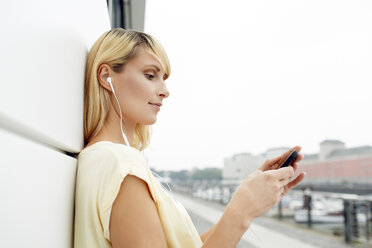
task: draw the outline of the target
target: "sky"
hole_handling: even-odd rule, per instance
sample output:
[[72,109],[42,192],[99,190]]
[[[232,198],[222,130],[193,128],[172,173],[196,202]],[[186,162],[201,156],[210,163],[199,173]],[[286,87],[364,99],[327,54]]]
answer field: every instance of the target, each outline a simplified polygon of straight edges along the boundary
[[181,1],[177,0],[146,0],[145,21],[144,31],[154,36],[164,46],[170,60],[172,72],[166,83],[170,92],[169,98],[165,99],[154,128],[150,146],[146,151],[150,166],[158,170],[176,170],[211,167],[223,167],[223,159],[245,151],[256,155],[276,147],[289,147],[300,145],[304,154],[319,153],[319,143],[326,139],[336,139],[345,143],[346,148],[372,144],[372,31],[370,27],[372,20],[372,1],[315,0],[311,1],[299,0],[222,1],[198,0]]

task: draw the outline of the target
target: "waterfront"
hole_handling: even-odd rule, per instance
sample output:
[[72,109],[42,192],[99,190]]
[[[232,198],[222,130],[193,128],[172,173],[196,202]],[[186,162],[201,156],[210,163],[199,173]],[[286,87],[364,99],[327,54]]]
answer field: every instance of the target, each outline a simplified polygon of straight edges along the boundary
[[[290,219],[279,220],[274,217],[270,217],[270,213],[266,215],[255,220],[251,227],[246,233],[237,247],[239,248],[250,247],[284,247],[309,248],[313,247],[342,248],[362,248],[371,247],[371,244],[353,242],[350,244],[345,244],[343,236],[337,236],[318,228],[309,228],[305,225],[296,223]],[[174,198],[183,205],[189,213],[200,235],[218,221],[226,206],[220,203],[193,197],[183,194],[173,192]],[[326,224],[323,228],[327,227]]]

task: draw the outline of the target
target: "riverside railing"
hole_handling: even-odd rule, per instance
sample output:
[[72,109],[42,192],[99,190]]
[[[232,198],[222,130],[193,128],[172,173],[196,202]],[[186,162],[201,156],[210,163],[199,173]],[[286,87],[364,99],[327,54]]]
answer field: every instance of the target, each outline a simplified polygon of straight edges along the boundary
[[[307,192],[299,190],[292,190],[293,193],[303,197],[301,206],[297,208],[306,214],[305,220],[303,223],[308,225],[311,229],[316,223],[319,227],[319,216],[317,210],[317,205],[315,199],[320,197],[325,199],[328,201],[341,201],[342,205],[339,213],[338,219],[343,227],[342,234],[346,243],[350,243],[354,241],[365,243],[372,243],[372,195],[368,196],[353,194],[347,194],[327,192],[321,192],[317,191]],[[190,181],[188,182],[171,183],[172,190],[195,197],[217,202],[226,205],[230,200],[238,185],[224,185],[220,182],[199,182]],[[277,212],[276,216],[280,219],[283,219],[283,209],[284,205],[281,201],[277,206]],[[324,223],[327,223],[327,216],[324,216]],[[326,212],[327,208],[322,212]]]

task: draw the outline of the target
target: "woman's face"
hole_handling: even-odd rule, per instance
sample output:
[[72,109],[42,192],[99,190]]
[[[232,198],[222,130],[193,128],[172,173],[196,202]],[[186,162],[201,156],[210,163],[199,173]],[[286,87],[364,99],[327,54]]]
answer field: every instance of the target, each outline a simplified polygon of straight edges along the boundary
[[[164,81],[164,72],[157,58],[148,52],[142,47],[138,47],[135,57],[128,62],[121,73],[114,73],[112,80],[116,95],[120,103],[122,110],[125,123],[133,125],[137,124],[150,125],[156,122],[158,113],[162,104],[163,99],[169,96],[169,92]],[[117,103],[114,98],[112,103],[116,105]],[[114,107],[118,110],[117,106]]]

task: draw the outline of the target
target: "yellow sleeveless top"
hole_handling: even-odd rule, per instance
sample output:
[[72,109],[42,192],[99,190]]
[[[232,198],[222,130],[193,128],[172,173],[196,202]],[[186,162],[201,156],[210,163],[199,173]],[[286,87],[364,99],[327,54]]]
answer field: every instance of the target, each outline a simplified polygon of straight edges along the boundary
[[180,203],[170,196],[168,192],[164,190],[157,178],[153,177],[146,160],[142,153],[136,149],[122,144],[118,144],[108,141],[100,141],[84,149],[80,152],[78,158],[76,182],[75,203],[74,244],[74,248],[112,248],[111,244],[109,228],[109,222],[112,205],[120,189],[121,183],[128,174],[136,176],[147,183],[156,205],[169,248],[193,248],[202,246],[202,242],[199,235],[186,210]]

